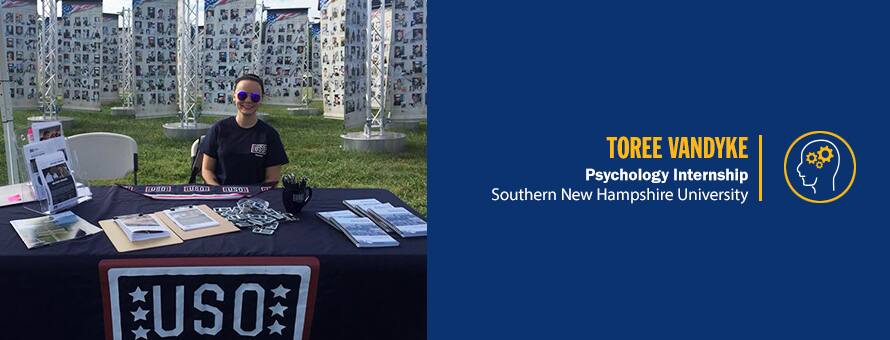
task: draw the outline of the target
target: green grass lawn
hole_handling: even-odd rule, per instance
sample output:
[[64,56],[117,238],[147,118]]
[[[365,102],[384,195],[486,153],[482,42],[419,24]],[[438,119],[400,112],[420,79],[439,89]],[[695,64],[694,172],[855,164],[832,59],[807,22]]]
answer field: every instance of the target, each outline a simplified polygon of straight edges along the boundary
[[[265,105],[259,111],[271,114],[267,121],[278,130],[283,140],[290,162],[283,169],[283,173],[292,173],[309,178],[311,186],[321,188],[382,188],[390,190],[425,216],[427,212],[427,181],[426,124],[422,123],[418,131],[408,132],[406,150],[399,154],[376,154],[349,152],[341,150],[340,134],[344,132],[342,121],[325,119],[320,116],[299,116],[289,115],[284,107]],[[101,112],[85,112],[63,111],[61,115],[75,117],[74,127],[64,132],[68,136],[88,132],[111,132],[129,135],[137,141],[139,149],[139,184],[177,184],[186,183],[190,174],[189,153],[192,141],[168,139],[161,128],[164,123],[179,121],[176,117],[145,119],[124,118],[110,115],[110,106],[105,106]],[[15,131],[23,132],[27,127],[27,117],[38,114],[34,111],[15,111]],[[132,174],[126,178],[113,180],[91,181],[91,185],[105,185],[117,183],[132,183]],[[0,182],[7,183],[6,165],[4,160],[0,165]],[[200,122],[211,123],[222,117],[202,116]],[[5,150],[0,147],[0,154],[5,158]],[[320,103],[312,103],[316,107],[320,107]]]

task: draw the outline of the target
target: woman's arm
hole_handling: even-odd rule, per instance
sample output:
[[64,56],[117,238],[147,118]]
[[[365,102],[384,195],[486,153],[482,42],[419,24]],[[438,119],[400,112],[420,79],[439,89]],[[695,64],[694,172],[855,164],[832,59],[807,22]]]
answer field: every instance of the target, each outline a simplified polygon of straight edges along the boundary
[[[202,166],[202,177],[206,184],[213,185],[221,185],[217,180],[215,175],[216,159],[210,156],[205,153],[203,157]],[[267,177],[268,175],[268,169],[267,171]]]
[[272,184],[276,186],[280,179],[282,168],[281,164],[274,166],[266,167],[264,184]]

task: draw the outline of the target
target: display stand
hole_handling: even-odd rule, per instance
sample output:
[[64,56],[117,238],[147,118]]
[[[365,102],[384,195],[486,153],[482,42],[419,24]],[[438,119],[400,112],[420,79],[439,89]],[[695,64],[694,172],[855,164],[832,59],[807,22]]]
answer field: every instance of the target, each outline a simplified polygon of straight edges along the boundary
[[101,31],[102,38],[101,49],[101,78],[100,89],[101,87],[100,100],[101,104],[107,104],[118,100],[120,96],[119,92],[120,74],[118,66],[120,57],[120,45],[118,32],[119,16],[118,14],[103,13]]
[[426,101],[427,87],[427,18],[426,0],[416,0],[412,1],[395,1],[392,10],[391,28],[387,28],[387,43],[391,43],[386,52],[387,86],[386,107],[388,108],[389,124],[392,128],[412,129],[417,127],[418,123],[427,119],[427,105]]
[[176,0],[146,0],[135,3],[132,12],[132,26],[133,102],[136,118],[144,118],[177,115],[178,110],[177,89],[177,27],[178,21]]
[[[178,114],[180,119],[179,123],[168,123],[163,125],[165,134],[168,138],[194,140],[205,134],[211,125],[197,122],[198,118],[201,112],[201,81],[200,54],[203,32],[199,27],[199,6],[200,0],[182,0],[179,13],[177,29],[178,34],[177,47],[177,68]],[[208,1],[208,5],[214,4]]]
[[132,31],[132,10],[129,8],[124,8],[120,14],[122,25],[119,29],[118,37],[119,39],[119,49],[121,53],[118,63],[119,83],[119,93],[121,102],[121,106],[111,107],[111,114],[114,116],[120,116],[135,117],[135,110],[133,106],[134,91],[133,66],[133,59],[134,51]]
[[369,0],[334,0],[328,2],[321,10],[321,60],[324,109],[324,118],[343,119],[346,129],[358,128],[365,124],[368,106],[367,94],[368,88],[368,68],[366,64],[367,47]]
[[64,107],[70,110],[93,111],[101,111],[101,81],[102,57],[101,53],[102,33],[102,2],[94,0],[68,0],[63,2],[61,21],[57,32],[60,44],[57,53],[59,68],[60,93]]
[[41,11],[38,20],[38,42],[39,46],[38,57],[38,87],[40,114],[34,118],[34,121],[44,121],[58,119],[59,109],[56,96],[58,83],[57,42],[59,38],[58,33],[57,0],[39,0],[39,4]]
[[[406,135],[402,133],[386,131],[387,120],[386,111],[387,69],[383,66],[387,55],[385,42],[387,29],[385,15],[386,0],[381,0],[378,10],[373,13],[377,17],[373,19],[381,23],[376,28],[372,23],[372,19],[366,22],[367,41],[365,47],[367,51],[365,55],[365,65],[368,70],[366,84],[373,84],[375,81],[379,83],[376,92],[372,86],[365,87],[365,99],[368,104],[365,108],[365,120],[362,132],[351,132],[341,135],[342,145],[345,150],[367,152],[401,152],[404,148]],[[367,18],[371,18],[371,0],[366,1]],[[372,74],[377,78],[372,82]]]

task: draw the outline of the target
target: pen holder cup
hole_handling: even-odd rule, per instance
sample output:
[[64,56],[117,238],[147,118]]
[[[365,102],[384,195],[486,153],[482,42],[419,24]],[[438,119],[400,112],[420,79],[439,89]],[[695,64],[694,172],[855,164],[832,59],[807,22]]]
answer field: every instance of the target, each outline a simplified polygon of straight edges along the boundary
[[312,195],[312,189],[306,186],[304,191],[293,190],[285,187],[282,193],[282,199],[285,209],[288,213],[295,214],[300,213],[303,207],[310,202]]

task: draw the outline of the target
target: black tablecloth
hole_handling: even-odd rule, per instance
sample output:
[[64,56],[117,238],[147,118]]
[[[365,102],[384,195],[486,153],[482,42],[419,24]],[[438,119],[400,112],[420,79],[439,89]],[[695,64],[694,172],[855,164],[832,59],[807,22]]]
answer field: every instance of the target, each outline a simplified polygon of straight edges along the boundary
[[[218,256],[314,256],[320,260],[320,274],[311,331],[311,339],[421,339],[426,337],[426,238],[404,239],[394,236],[402,244],[398,247],[369,249],[356,247],[342,234],[314,216],[316,211],[344,210],[343,199],[372,198],[398,206],[408,206],[389,191],[378,189],[316,189],[313,199],[304,209],[301,221],[282,225],[274,235],[266,236],[244,231],[192,240],[176,245],[118,254],[104,233],[35,249],[28,250],[8,221],[40,216],[19,205],[0,209],[0,271],[0,338],[104,339],[98,264],[101,259]],[[71,210],[96,226],[98,221],[125,214],[157,211],[171,207],[190,204],[206,204],[210,206],[233,206],[236,201],[172,201],[154,200],[118,187],[93,187],[94,199]],[[254,196],[269,201],[274,208],[284,212],[280,188]]]

